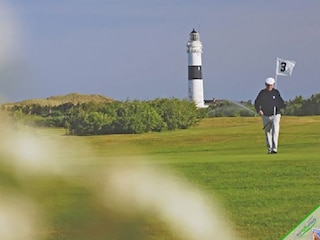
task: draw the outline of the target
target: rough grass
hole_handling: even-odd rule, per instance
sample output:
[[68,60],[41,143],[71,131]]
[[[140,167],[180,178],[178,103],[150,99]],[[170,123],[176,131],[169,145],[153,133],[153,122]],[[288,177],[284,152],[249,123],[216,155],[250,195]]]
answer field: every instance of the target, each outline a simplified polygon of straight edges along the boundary
[[43,99],[31,99],[18,102],[14,103],[9,103],[3,104],[4,109],[5,108],[9,108],[15,106],[34,105],[32,104],[43,106],[50,106],[52,107],[62,105],[66,103],[70,103],[75,104],[92,102],[95,103],[104,103],[111,102],[114,100],[112,99],[101,95],[95,94],[89,94],[69,93],[71,94],[53,96]]
[[73,171],[66,177],[23,174],[19,176],[6,164],[1,164],[0,179],[1,186],[20,192],[34,199],[47,214],[50,228],[43,229],[39,234],[45,239],[178,239],[166,228],[166,224],[149,216],[132,216],[128,219],[101,205],[89,183],[96,180],[92,174],[97,170],[103,168],[119,160],[142,158],[153,166],[160,166],[186,178],[188,182],[209,195],[217,197],[240,237],[247,240],[260,239],[280,239],[313,209],[320,203],[320,159],[320,116],[313,117],[282,117],[278,155],[267,155],[261,121],[259,117],[239,118],[219,118],[205,119],[197,126],[191,129],[159,133],[150,133],[138,135],[116,135],[77,137],[65,136],[63,129],[33,129],[34,134],[45,140],[58,139],[60,146],[56,153],[63,159],[68,159],[68,167],[71,163]]

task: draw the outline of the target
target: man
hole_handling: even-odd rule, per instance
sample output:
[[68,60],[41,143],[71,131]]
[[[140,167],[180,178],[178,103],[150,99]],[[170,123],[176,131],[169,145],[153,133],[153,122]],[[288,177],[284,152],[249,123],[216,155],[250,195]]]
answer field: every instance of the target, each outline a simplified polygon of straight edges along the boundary
[[276,154],[278,149],[278,141],[280,125],[280,117],[281,119],[280,109],[284,108],[285,106],[284,102],[281,96],[279,91],[274,88],[275,79],[270,77],[265,80],[265,89],[261,90],[258,95],[255,101],[255,108],[258,113],[262,118],[265,133],[267,149],[269,154]]

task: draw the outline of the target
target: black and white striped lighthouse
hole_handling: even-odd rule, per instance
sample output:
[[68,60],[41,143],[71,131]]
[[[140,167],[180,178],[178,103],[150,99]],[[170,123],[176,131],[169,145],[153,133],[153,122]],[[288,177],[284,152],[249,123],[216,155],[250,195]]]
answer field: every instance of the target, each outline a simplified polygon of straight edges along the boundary
[[202,44],[200,41],[200,37],[199,33],[195,31],[195,29],[194,28],[190,34],[190,37],[188,43],[187,41],[188,64],[188,94],[189,100],[194,101],[196,105],[199,108],[201,108],[208,107],[204,105],[203,83],[202,74]]

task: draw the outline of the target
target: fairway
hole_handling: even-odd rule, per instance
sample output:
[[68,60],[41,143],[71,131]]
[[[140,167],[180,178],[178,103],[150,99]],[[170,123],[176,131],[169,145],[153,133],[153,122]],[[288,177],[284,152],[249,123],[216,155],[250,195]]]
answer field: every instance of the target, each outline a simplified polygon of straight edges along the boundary
[[[170,228],[165,218],[157,217],[162,214],[148,210],[126,213],[118,210],[116,201],[112,197],[113,192],[108,188],[108,197],[102,194],[104,186],[104,179],[108,174],[108,169],[118,165],[126,165],[129,169],[123,168],[130,174],[130,166],[140,164],[146,167],[162,171],[174,179],[182,179],[187,187],[205,195],[213,205],[218,205],[229,223],[228,227],[234,230],[239,239],[253,240],[260,239],[273,240],[282,238],[312,210],[320,204],[320,163],[320,117],[290,117],[284,116],[281,120],[278,154],[268,155],[260,117],[207,118],[193,128],[168,132],[125,135],[88,136],[84,137],[66,136],[64,129],[42,129],[20,130],[28,133],[28,149],[20,150],[17,139],[13,136],[1,141],[0,170],[0,183],[4,190],[29,201],[39,209],[39,216],[34,218],[43,224],[32,233],[32,239],[95,239],[185,239]],[[165,202],[170,206],[170,192],[162,184],[158,189],[154,186],[154,194],[162,193]],[[15,146],[13,151],[6,150],[8,142]],[[196,214],[185,218],[197,218]],[[21,156],[15,154],[25,151]]]

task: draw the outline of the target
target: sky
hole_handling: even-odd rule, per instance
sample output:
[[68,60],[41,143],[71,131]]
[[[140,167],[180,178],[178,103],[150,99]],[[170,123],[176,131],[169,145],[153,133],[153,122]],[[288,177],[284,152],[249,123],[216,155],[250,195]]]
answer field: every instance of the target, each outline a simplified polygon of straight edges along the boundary
[[285,100],[293,99],[297,96],[308,98],[313,94],[320,92],[320,0],[197,0],[54,0],[0,0],[0,102],[15,102],[35,98],[44,98],[72,93],[91,94],[98,94],[118,100],[148,100],[173,97],[183,99],[188,97],[188,63],[186,43],[193,28],[200,34],[200,39],[203,45],[202,68],[205,99],[226,99],[236,101],[254,101],[258,93],[264,86],[264,80],[268,77],[275,77],[276,57],[297,61],[292,76],[278,76],[276,86]]

